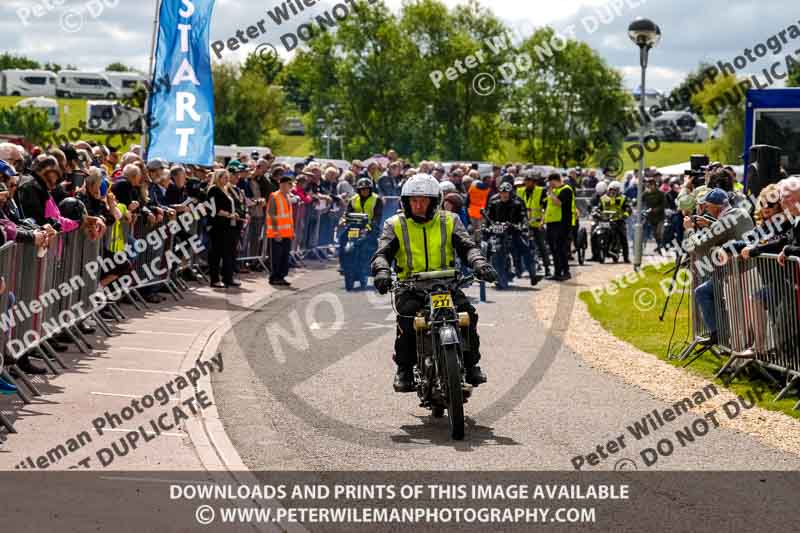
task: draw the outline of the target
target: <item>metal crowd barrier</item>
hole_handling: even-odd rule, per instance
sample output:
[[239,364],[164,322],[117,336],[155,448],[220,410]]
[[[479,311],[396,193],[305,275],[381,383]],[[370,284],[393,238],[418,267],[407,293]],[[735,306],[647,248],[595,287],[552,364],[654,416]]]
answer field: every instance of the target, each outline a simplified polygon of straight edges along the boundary
[[[695,257],[691,258],[692,285],[691,314],[694,341],[680,354],[680,359],[685,359],[694,354],[688,365],[709,349],[709,333],[703,321],[700,309],[695,297],[695,288],[708,279],[712,280],[717,327],[718,341],[713,349],[716,355],[726,354],[730,356],[715,377],[721,377],[730,371],[728,383],[747,367],[754,367],[769,381],[777,385],[777,381],[767,370],[779,372],[786,376],[786,383],[776,397],[776,401],[782,398],[800,382],[800,258],[787,258],[785,266],[778,264],[778,255],[764,254],[754,258],[730,257],[725,263],[714,265],[713,270],[705,279],[700,278]],[[703,347],[699,352],[694,352],[699,345]],[[800,410],[800,401],[793,407]]]
[[249,262],[256,261],[265,269],[267,269],[266,261],[267,255],[267,251],[265,229],[265,216],[250,216],[248,223],[244,226],[239,245],[239,251],[237,257],[237,261],[242,262]]

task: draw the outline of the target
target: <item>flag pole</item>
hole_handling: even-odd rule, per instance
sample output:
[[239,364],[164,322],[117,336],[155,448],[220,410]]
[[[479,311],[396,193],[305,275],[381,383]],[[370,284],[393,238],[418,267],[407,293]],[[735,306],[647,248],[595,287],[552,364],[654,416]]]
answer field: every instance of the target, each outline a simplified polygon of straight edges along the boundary
[[151,123],[150,110],[150,100],[152,92],[155,90],[154,69],[154,59],[157,42],[160,11],[162,0],[156,0],[155,3],[156,4],[154,18],[148,72],[149,85],[147,89],[144,107],[144,114],[145,120],[143,121],[142,128],[141,144],[145,161],[147,158],[147,143],[149,140],[149,127]]

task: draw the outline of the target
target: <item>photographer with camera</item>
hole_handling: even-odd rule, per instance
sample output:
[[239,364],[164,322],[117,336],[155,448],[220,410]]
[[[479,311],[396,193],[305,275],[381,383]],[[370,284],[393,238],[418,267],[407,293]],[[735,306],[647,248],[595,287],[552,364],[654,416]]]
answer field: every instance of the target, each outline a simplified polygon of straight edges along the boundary
[[[745,210],[731,206],[726,192],[718,187],[705,194],[697,195],[698,215],[684,217],[684,228],[687,233],[684,244],[685,251],[694,254],[694,260],[699,261],[702,256],[709,256],[717,249],[742,239],[745,234],[754,228],[753,221]],[[695,298],[700,308],[703,320],[710,334],[704,344],[713,345],[718,343],[718,328],[714,297],[713,281],[709,279],[700,284],[695,290]]]

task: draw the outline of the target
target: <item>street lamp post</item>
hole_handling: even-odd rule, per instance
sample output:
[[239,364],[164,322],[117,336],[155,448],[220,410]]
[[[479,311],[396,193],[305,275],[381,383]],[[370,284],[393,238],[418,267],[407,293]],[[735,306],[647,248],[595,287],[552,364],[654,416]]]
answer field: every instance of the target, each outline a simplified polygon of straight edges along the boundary
[[321,132],[321,139],[325,141],[326,149],[326,158],[330,160],[331,154],[331,141],[339,141],[340,149],[343,158],[343,137],[340,133],[341,125],[341,121],[337,118],[333,118],[335,111],[335,105],[331,105],[326,108],[327,114],[326,118],[318,118],[316,122],[318,128]]
[[640,129],[640,171],[637,183],[637,197],[635,214],[634,267],[637,271],[641,266],[642,261],[643,235],[642,202],[645,161],[644,153],[646,153],[644,143],[646,116],[645,104],[646,82],[646,73],[649,51],[659,43],[661,38],[660,27],[648,19],[638,18],[631,23],[628,29],[629,38],[640,48],[641,79],[640,110],[642,114],[642,125]]

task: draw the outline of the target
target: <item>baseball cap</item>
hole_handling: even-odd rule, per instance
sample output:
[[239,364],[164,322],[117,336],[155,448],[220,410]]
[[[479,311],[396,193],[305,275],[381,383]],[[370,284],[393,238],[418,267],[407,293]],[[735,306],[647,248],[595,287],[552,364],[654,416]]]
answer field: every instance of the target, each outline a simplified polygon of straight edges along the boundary
[[0,160],[0,174],[10,177],[16,176],[17,174],[14,168],[4,160]]
[[698,203],[708,203],[716,205],[724,205],[728,201],[728,197],[727,193],[723,189],[715,188],[705,195],[702,199],[698,198]]
[[237,160],[231,160],[226,169],[230,172],[234,172],[234,173],[242,171],[247,169],[247,167]]
[[147,162],[146,168],[149,170],[161,170],[169,168],[166,163],[163,159],[159,158],[155,158]]

